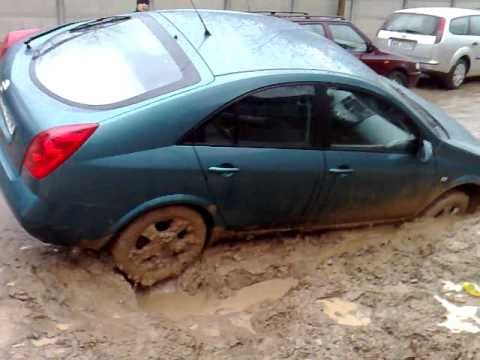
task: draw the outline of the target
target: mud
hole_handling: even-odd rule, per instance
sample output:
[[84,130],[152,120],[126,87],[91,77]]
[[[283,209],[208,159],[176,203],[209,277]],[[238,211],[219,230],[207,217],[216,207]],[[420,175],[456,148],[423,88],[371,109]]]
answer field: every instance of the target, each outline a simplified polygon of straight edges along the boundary
[[[480,359],[480,342],[478,338],[480,299],[464,293],[459,285],[464,281],[480,283],[480,219],[478,214],[459,219],[436,221],[418,221],[398,226],[387,226],[319,233],[263,237],[257,240],[224,242],[209,248],[201,259],[176,280],[146,290],[132,287],[114,268],[108,255],[85,251],[74,251],[43,245],[23,232],[0,200],[0,359],[326,359],[386,359],[391,360],[424,359],[455,360]],[[478,135],[480,130],[477,120],[480,83],[471,81],[457,93],[431,89],[429,84],[418,92],[438,103]]]

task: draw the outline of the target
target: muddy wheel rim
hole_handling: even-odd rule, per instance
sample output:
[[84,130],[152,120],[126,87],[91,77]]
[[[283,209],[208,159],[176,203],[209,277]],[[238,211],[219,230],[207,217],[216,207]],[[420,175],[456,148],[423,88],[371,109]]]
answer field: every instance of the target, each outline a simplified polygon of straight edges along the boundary
[[173,218],[156,222],[147,226],[130,249],[128,257],[130,262],[137,268],[138,272],[148,276],[148,272],[153,272],[163,268],[175,272],[177,268],[181,268],[185,264],[190,262],[198,255],[199,247],[197,230],[191,222],[185,219],[179,218]]
[[451,206],[447,206],[444,208],[439,210],[437,214],[434,217],[436,218],[446,216],[454,216],[459,214],[462,212],[462,208],[456,205],[449,205]]
[[457,65],[454,71],[453,78],[453,83],[455,87],[457,87],[461,85],[464,81],[466,74],[466,65],[463,63],[461,63]]

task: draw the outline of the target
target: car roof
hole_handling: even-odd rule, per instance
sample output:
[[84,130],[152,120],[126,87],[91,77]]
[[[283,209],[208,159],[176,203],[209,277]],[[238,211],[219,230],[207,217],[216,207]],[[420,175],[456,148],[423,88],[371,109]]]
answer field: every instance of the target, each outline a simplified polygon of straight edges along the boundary
[[478,10],[460,8],[450,7],[431,7],[427,8],[418,8],[404,9],[395,12],[398,13],[408,13],[423,14],[428,15],[439,16],[447,18],[454,18],[463,16],[474,15],[480,15],[480,11]]
[[360,77],[368,81],[374,81],[378,78],[374,72],[350,54],[322,36],[313,33],[292,22],[275,17],[252,13],[211,10],[200,10],[201,15],[212,36],[206,36],[201,23],[196,13],[192,10],[163,10],[156,13],[165,17],[178,28],[196,49],[216,76],[226,74],[242,72],[268,70],[312,70],[341,73],[355,77]]

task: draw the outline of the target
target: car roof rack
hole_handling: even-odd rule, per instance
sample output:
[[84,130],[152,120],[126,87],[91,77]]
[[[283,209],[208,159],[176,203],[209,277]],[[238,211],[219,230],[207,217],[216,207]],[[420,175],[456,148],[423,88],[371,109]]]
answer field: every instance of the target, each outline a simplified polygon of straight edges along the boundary
[[294,19],[303,20],[301,19],[308,20],[333,20],[344,21],[348,20],[345,17],[341,16],[331,16],[317,15],[313,15],[305,14],[307,15],[303,15],[299,16],[297,15],[281,16],[287,18]]
[[260,11],[248,11],[251,13],[266,14],[274,16],[280,15],[278,16],[305,16],[309,15],[308,12],[292,11],[276,11],[262,10]]

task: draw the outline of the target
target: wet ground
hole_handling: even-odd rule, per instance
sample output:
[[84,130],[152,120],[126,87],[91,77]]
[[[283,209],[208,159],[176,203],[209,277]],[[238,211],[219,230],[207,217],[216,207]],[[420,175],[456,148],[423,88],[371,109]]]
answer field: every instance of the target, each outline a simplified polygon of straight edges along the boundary
[[[480,300],[464,293],[458,285],[462,281],[480,282],[480,219],[478,214],[461,219],[437,221],[420,221],[399,226],[388,226],[311,235],[274,236],[253,241],[224,243],[208,249],[202,259],[178,279],[147,291],[133,288],[113,267],[107,255],[66,250],[45,245],[24,234],[0,200],[0,359],[333,359],[410,360],[414,359],[457,360],[480,359]],[[480,82],[470,82],[457,92],[438,91],[428,84],[417,92],[438,104],[461,121],[468,128],[480,136]]]

